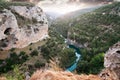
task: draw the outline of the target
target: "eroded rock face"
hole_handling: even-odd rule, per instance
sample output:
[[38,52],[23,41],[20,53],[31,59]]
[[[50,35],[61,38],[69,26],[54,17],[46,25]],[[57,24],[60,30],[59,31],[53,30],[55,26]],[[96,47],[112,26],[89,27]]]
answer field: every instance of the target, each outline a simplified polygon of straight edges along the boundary
[[101,76],[102,76],[104,80],[120,80],[120,42],[119,42],[116,44],[108,50],[108,51],[105,55],[104,62],[105,70],[103,70],[102,74],[101,72]]
[[48,23],[46,17],[41,8],[36,6],[32,7],[20,6],[12,6],[11,5],[10,10],[8,10],[6,9],[0,12],[0,48],[8,50],[8,49],[15,48],[22,48],[27,46],[31,43],[34,43],[47,37],[48,35]]

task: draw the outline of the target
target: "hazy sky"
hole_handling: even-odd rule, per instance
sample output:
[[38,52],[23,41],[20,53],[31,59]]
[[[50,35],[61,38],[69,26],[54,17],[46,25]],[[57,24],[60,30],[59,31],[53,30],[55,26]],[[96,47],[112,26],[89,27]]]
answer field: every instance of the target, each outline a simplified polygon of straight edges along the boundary
[[38,7],[39,5],[43,10],[44,12],[55,15],[56,14],[57,15],[59,15],[57,14],[62,15],[75,11],[89,7],[90,7],[90,5],[82,3],[73,3],[75,2],[71,3],[65,3],[69,0],[55,0],[55,2],[50,0],[44,0],[46,1],[42,1],[38,3]]

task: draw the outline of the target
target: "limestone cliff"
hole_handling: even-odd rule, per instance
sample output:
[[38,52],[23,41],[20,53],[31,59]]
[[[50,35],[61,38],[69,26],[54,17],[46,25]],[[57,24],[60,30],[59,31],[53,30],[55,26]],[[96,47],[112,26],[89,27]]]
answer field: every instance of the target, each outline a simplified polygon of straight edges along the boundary
[[46,16],[43,12],[41,8],[36,6],[32,7],[24,6],[10,6],[9,9],[5,9],[2,11],[0,11],[0,48],[3,49],[7,50],[13,48],[22,48],[27,46],[32,43],[34,43],[47,37],[48,35],[48,24]]
[[100,75],[103,79],[104,80],[120,80],[120,42],[119,42],[116,44],[107,51],[105,55],[104,61],[104,65],[105,69],[103,71]]

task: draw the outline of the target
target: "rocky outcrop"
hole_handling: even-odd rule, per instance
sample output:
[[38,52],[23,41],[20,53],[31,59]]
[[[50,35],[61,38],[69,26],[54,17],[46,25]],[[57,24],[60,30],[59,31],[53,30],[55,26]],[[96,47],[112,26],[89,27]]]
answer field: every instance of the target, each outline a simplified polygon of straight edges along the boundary
[[114,46],[109,49],[105,55],[104,62],[105,69],[103,71],[100,75],[103,79],[104,80],[120,80],[120,42],[118,42],[118,43],[114,45]]
[[0,77],[0,80],[6,80],[6,78],[4,77]]
[[101,80],[98,76],[92,75],[77,75],[73,74],[70,72],[54,71],[48,70],[42,71],[43,70],[39,71],[38,71],[34,73],[30,79],[31,80]]
[[41,8],[36,6],[32,7],[24,6],[11,6],[9,10],[7,9],[2,10],[4,11],[0,11],[0,48],[8,50],[8,49],[15,48],[22,48],[27,46],[32,43],[34,43],[40,40],[42,40],[48,36],[48,23],[46,17],[46,16],[43,12]]

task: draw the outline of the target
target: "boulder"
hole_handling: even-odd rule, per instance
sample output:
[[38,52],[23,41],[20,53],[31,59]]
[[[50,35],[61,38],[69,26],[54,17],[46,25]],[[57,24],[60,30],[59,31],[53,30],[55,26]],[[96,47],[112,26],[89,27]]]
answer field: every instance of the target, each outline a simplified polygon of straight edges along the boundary
[[119,42],[113,46],[106,52],[104,60],[104,66],[105,68],[102,72],[100,76],[105,80],[120,80],[120,42]]

